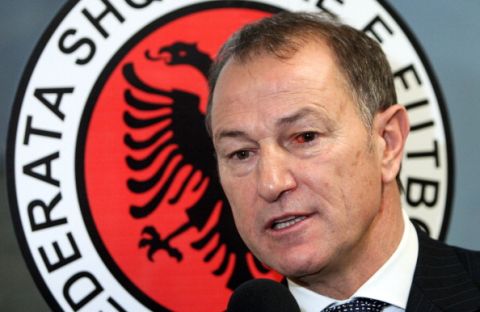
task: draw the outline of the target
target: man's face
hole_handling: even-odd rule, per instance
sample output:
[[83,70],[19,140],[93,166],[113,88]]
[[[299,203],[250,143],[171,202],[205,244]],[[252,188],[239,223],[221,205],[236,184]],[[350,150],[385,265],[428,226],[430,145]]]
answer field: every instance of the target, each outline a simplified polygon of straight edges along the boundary
[[219,173],[222,185],[232,208],[238,230],[245,243],[260,260],[288,277],[319,276],[337,271],[349,265],[373,237],[369,231],[380,209],[382,186],[380,150],[358,115],[355,102],[327,47],[320,44],[311,44],[301,49],[290,59],[282,60],[270,55],[261,55],[242,64],[230,60],[221,72],[212,100],[212,133],[218,160]]

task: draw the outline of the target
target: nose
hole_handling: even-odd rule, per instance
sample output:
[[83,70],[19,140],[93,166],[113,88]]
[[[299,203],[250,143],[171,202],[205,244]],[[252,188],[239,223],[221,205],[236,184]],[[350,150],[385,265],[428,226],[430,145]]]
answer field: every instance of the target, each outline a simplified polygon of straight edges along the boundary
[[291,168],[291,162],[285,152],[279,148],[274,148],[270,147],[263,150],[257,168],[257,185],[259,196],[268,202],[274,202],[287,192],[296,188],[297,184]]

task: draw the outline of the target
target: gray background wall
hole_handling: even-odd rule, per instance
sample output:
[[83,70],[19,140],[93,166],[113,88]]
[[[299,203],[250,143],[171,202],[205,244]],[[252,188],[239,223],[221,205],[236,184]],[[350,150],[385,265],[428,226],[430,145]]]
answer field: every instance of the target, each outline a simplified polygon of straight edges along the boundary
[[[477,193],[480,174],[480,144],[479,140],[480,126],[478,122],[480,118],[480,21],[480,1],[472,0],[389,0],[388,2],[400,15],[415,34],[426,53],[436,74],[447,104],[454,142],[456,163],[456,181],[450,226],[447,237],[447,243],[480,250],[480,198]],[[2,164],[0,173],[0,311],[45,311],[49,310],[29,274],[16,242],[6,198],[4,160],[8,119],[19,80],[34,46],[49,23],[65,2],[60,0],[1,0],[0,11],[0,160]]]

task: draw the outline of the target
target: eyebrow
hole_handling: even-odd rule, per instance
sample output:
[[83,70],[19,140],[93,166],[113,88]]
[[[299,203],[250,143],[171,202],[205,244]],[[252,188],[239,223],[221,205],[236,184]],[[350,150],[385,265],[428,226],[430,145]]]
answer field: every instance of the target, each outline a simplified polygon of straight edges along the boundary
[[303,108],[289,116],[283,117],[276,121],[275,124],[277,128],[287,126],[296,122],[304,118],[309,115],[313,115],[318,116],[317,112],[309,108]]
[[[286,127],[307,117],[312,115],[325,121],[327,118],[316,111],[308,107],[304,107],[290,115],[278,119],[275,123],[276,128],[281,128]],[[214,138],[218,141],[225,138],[238,138],[247,140],[251,140],[247,133],[243,131],[237,130],[223,130],[216,134]]]
[[246,133],[242,131],[236,130],[224,130],[226,131],[222,131],[216,135],[215,136],[216,140],[220,140],[226,138],[241,138],[248,139],[248,137]]

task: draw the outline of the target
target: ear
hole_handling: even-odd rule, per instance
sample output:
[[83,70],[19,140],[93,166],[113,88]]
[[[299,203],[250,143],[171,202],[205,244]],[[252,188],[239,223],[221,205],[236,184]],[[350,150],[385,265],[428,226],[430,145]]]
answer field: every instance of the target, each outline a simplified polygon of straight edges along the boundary
[[380,141],[381,153],[380,152],[382,171],[382,180],[385,184],[394,181],[400,169],[403,153],[410,127],[408,118],[408,114],[405,108],[398,104],[396,104],[389,107],[384,111],[379,113],[375,116],[374,125],[375,132]]

